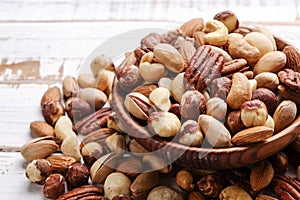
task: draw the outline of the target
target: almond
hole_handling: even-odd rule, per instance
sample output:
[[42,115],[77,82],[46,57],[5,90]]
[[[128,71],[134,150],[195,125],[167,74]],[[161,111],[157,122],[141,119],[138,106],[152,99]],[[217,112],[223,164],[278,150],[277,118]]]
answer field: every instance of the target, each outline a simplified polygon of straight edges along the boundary
[[234,135],[231,141],[233,144],[238,145],[247,145],[249,144],[263,141],[268,138],[271,137],[274,131],[272,128],[265,126],[254,126],[256,127],[251,127],[243,130]]
[[52,155],[46,158],[51,164],[52,168],[52,172],[54,173],[58,173],[63,174],[67,171],[68,167],[77,162],[76,159],[70,156],[60,155]]
[[51,101],[58,101],[58,103],[61,99],[61,92],[59,88],[60,87],[55,86],[53,87],[52,87],[47,90],[46,91],[43,95],[40,103],[42,107],[46,102]]
[[41,121],[35,121],[30,123],[30,129],[32,134],[36,137],[40,137],[49,136],[53,137],[55,136],[54,134],[54,130],[52,126],[45,122]]
[[190,37],[194,36],[193,35],[196,31],[200,31],[202,30],[204,26],[204,22],[202,18],[195,18],[191,20],[184,23],[180,28],[181,32],[182,30],[183,35],[185,35]]
[[250,182],[251,188],[255,191],[259,191],[264,188],[268,186],[273,178],[274,174],[274,170],[272,164],[268,161],[264,160],[255,164],[251,171],[250,178]]

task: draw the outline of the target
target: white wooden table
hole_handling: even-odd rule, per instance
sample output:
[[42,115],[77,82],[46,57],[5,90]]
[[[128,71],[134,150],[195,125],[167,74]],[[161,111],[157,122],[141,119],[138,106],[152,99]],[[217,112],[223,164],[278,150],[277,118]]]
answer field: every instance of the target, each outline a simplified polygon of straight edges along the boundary
[[[292,43],[300,49],[300,27],[297,20],[298,14],[297,0],[285,1],[270,1],[266,0],[248,1],[215,1],[211,0],[203,1],[159,1],[155,5],[153,0],[137,1],[81,1],[63,0],[57,1],[43,0],[0,0],[0,118],[0,199],[43,199],[42,186],[31,184],[24,175],[24,170],[27,164],[19,153],[20,147],[31,138],[29,127],[30,121],[43,120],[39,105],[40,99],[45,90],[54,85],[60,86],[62,78],[66,75],[75,75],[87,56],[98,46],[113,36],[136,29],[151,28],[170,29],[178,27],[183,21],[199,16],[205,19],[212,18],[215,13],[226,9],[232,10],[247,24],[264,23],[270,31]],[[282,15],[275,14],[280,11]]]

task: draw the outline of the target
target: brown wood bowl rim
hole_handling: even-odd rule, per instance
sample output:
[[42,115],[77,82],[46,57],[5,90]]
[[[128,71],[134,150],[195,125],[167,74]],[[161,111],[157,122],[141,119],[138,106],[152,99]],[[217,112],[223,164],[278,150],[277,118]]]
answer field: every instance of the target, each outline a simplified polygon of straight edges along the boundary
[[[145,148],[150,151],[156,151],[164,147],[163,151],[159,152],[161,157],[170,161],[170,152],[180,156],[176,159],[176,163],[182,166],[189,167],[207,169],[216,169],[214,170],[228,169],[240,167],[255,163],[268,157],[283,149],[293,141],[300,132],[300,116],[297,116],[293,123],[283,130],[267,139],[263,142],[257,143],[250,146],[221,148],[207,148],[191,147],[181,144],[173,142],[169,142],[157,137],[151,137],[147,129],[144,127],[136,123],[131,117],[124,106],[124,96],[121,95],[122,89],[119,87],[117,78],[116,77],[113,84],[112,101],[112,109],[116,114],[116,118],[122,127],[128,132],[133,132],[132,138],[133,137]],[[286,46],[292,46],[292,45],[276,37],[275,38],[277,45],[281,50]],[[205,155],[203,157],[199,155]]]

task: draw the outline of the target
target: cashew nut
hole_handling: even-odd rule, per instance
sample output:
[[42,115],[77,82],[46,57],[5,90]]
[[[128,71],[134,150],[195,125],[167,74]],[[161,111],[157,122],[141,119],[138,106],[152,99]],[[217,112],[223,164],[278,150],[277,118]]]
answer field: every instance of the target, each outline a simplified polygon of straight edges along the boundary
[[228,47],[228,51],[232,58],[242,58],[246,59],[249,65],[254,65],[260,58],[260,53],[259,49],[255,47],[250,45],[245,39],[242,35],[235,33],[230,33],[228,37],[229,44]]
[[207,33],[204,37],[206,41],[207,42],[211,45],[217,46],[221,46],[226,44],[228,37],[228,30],[226,26],[221,22],[217,20],[211,20],[206,23],[204,29],[202,30],[206,33]]

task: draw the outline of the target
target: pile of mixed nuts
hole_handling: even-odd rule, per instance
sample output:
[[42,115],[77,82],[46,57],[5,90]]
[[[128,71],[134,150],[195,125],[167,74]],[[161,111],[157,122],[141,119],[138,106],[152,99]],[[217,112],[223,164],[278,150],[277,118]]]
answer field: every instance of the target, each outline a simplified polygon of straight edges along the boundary
[[[48,89],[41,98],[41,110],[45,121],[36,121],[29,124],[33,139],[22,146],[21,154],[29,163],[26,169],[26,176],[31,182],[44,185],[43,189],[44,197],[52,199],[107,199],[111,200],[142,199],[152,200],[161,199],[167,200],[244,199],[300,199],[300,134],[290,146],[272,156],[253,165],[224,170],[187,168],[173,163],[168,163],[156,154],[152,154],[127,133],[117,119],[115,110],[110,107],[112,99],[113,85],[115,77],[124,92],[124,107],[135,121],[146,127],[151,134],[172,142],[200,148],[205,141],[213,148],[229,148],[233,146],[247,146],[264,141],[287,127],[297,118],[300,101],[300,52],[291,45],[282,45],[264,26],[256,26],[252,28],[241,27],[235,14],[229,11],[224,11],[215,15],[213,20],[205,22],[200,18],[193,19],[183,24],[180,28],[164,34],[152,33],[143,38],[140,47],[126,54],[123,62],[117,68],[109,57],[102,55],[94,58],[90,66],[92,74],[81,74],[76,78],[68,75],[63,79],[62,88],[55,86]],[[297,174],[292,176],[287,175],[288,171]]]

